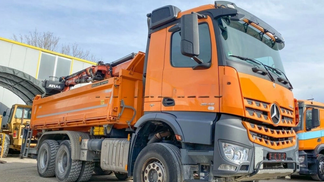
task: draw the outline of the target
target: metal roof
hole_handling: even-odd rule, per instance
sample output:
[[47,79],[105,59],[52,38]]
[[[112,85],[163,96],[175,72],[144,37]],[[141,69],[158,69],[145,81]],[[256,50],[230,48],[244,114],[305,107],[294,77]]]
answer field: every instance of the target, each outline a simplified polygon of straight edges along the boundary
[[43,87],[42,86],[42,82],[30,75],[18,70],[0,65],[0,86],[5,88],[9,90],[15,94],[23,100],[26,104],[27,105],[32,105],[33,100],[36,95],[41,95],[45,93],[45,91]]

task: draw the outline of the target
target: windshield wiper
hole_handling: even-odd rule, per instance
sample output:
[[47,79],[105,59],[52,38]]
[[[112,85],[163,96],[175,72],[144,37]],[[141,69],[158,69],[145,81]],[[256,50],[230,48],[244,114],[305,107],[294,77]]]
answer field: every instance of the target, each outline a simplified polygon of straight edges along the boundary
[[[293,87],[291,83],[288,79],[284,72],[279,69],[266,65],[265,66],[269,68],[279,76],[277,79],[278,81],[284,84],[287,84],[288,83],[290,87],[290,89],[293,89]],[[284,77],[285,78],[280,77],[282,74]]]
[[235,55],[230,55],[230,57],[234,57],[248,62],[252,62],[258,65],[262,65],[266,71],[264,74],[263,71],[257,68],[252,68],[253,71],[256,72],[263,74],[261,75],[265,75],[267,74],[272,81],[275,82],[275,80],[269,71],[266,65],[259,61],[254,59],[244,57]]
[[[280,83],[287,84],[288,82],[290,89],[293,89],[293,87],[291,83],[288,79],[284,72],[279,69],[263,64],[262,62],[254,59],[244,57],[235,55],[230,55],[231,57],[235,57],[245,61],[249,61],[259,65],[262,65],[265,69],[267,72],[267,73],[272,81],[275,82],[275,80],[271,74],[270,75],[269,69],[273,70],[271,71],[273,72],[279,76],[277,79]],[[262,72],[263,71],[257,68],[253,68],[251,69],[255,72],[261,73],[263,76],[264,74],[263,75]],[[284,77],[283,79],[281,76],[282,74]]]

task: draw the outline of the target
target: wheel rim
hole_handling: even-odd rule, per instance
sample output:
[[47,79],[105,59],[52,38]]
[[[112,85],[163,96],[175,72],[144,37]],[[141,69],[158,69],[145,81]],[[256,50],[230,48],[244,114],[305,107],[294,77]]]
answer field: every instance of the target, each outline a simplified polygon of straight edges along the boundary
[[144,182],[166,182],[166,171],[164,166],[159,160],[155,159],[150,159],[146,164],[142,172],[143,176]]
[[324,158],[321,158],[319,161],[319,174],[322,176],[324,176]]
[[63,154],[59,156],[58,163],[57,162],[58,169],[60,173],[64,173],[66,170],[67,166],[68,162],[67,164],[67,159],[68,157],[66,152],[65,151],[62,153]]
[[40,154],[40,165],[41,169],[44,169],[46,167],[47,161],[47,151],[46,150],[42,150]]

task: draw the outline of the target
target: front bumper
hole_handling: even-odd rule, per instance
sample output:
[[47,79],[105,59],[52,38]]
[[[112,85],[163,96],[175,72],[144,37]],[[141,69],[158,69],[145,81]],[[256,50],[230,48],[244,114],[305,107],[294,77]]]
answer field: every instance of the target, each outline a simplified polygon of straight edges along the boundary
[[[284,169],[263,169],[257,168],[254,173],[250,174],[251,175],[244,176],[237,178],[236,177],[236,181],[247,181],[258,180],[267,179],[271,179],[275,178],[279,176],[286,176],[291,174],[294,173],[294,169],[288,169],[290,168]],[[262,164],[263,163],[259,163],[261,167]]]
[[304,160],[300,165],[300,169],[299,174],[304,175],[308,175],[317,174],[316,167],[316,155],[313,154],[313,152],[309,153],[307,153],[304,151],[299,151],[299,156],[305,156],[304,159]]
[[[242,181],[260,179],[268,179],[275,178],[279,176],[284,176],[289,175],[295,172],[299,169],[298,160],[298,149],[297,145],[292,147],[279,150],[275,150],[253,143],[248,139],[247,132],[242,123],[241,118],[235,116],[227,115],[222,115],[219,121],[217,121],[215,128],[214,158],[214,162],[212,170],[212,175],[216,177],[234,177],[238,181]],[[227,159],[224,154],[221,146],[220,142],[232,143],[233,144],[248,148],[250,149],[248,161],[240,163],[235,163]],[[286,153],[286,160],[275,161],[266,159],[269,152],[279,152]],[[221,170],[219,169],[221,165],[226,165],[235,166],[230,169],[236,168],[234,170]]]

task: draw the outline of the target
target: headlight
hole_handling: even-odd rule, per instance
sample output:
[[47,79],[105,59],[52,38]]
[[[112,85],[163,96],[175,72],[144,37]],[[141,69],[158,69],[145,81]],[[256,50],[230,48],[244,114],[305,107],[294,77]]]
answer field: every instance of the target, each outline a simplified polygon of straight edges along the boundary
[[242,163],[244,161],[248,161],[248,159],[249,149],[247,148],[242,147],[237,145],[226,143],[222,143],[222,148],[224,153],[226,157],[226,158],[235,163]]
[[305,160],[305,156],[299,156],[298,160],[299,158],[299,163],[303,163]]

